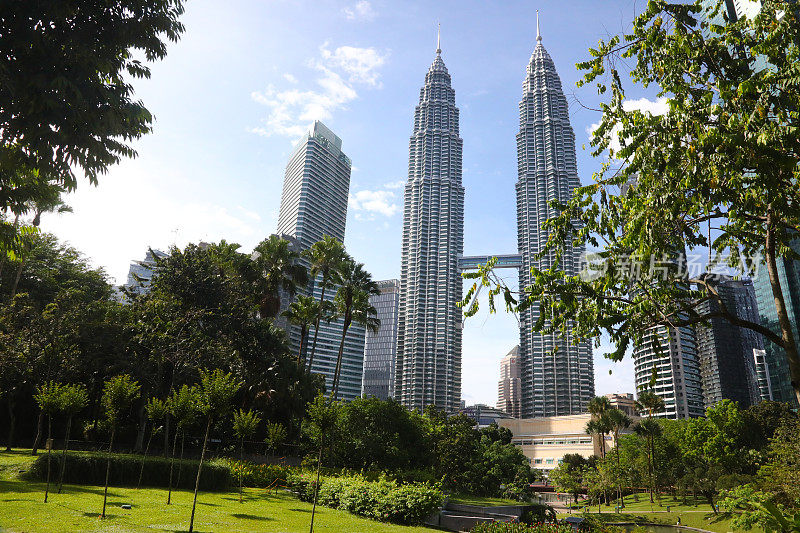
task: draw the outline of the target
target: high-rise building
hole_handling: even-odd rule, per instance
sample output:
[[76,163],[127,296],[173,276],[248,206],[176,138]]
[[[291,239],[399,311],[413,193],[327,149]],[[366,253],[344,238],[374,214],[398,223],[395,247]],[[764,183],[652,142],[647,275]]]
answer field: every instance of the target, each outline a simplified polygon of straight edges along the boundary
[[408,180],[405,189],[396,372],[396,396],[406,407],[420,409],[432,404],[451,413],[458,409],[461,396],[461,315],[457,303],[461,300],[462,284],[458,267],[458,257],[463,251],[464,188],[462,184],[462,140],[459,136],[459,115],[450,76],[441,56],[441,49],[437,46],[436,56],[426,75],[415,111],[413,133],[410,140]]
[[[543,46],[537,19],[537,43],[529,62],[520,105],[520,130],[517,135],[518,179],[516,186],[518,231],[518,250],[522,260],[519,276],[519,287],[524,287],[531,282],[531,267],[550,268],[556,259],[552,253],[536,259],[548,239],[548,232],[541,225],[557,213],[548,204],[554,200],[566,203],[580,183],[577,171],[574,133],[570,123],[567,102],[553,60]],[[539,316],[539,306],[535,304],[520,314],[520,358],[522,366],[522,392],[521,413],[523,418],[569,415],[585,412],[588,402],[594,395],[594,378],[591,346],[588,342],[574,343],[569,335],[560,338],[557,334],[541,334],[531,331]],[[583,248],[565,249],[558,267],[572,275],[577,275]]]
[[702,390],[702,383],[698,359],[695,332],[691,327],[668,328],[663,326],[655,326],[647,330],[641,342],[633,346],[633,354],[636,390],[651,390],[664,400],[665,410],[654,415],[663,418],[678,419],[700,417],[704,416],[704,406]]
[[[279,235],[292,237],[297,251],[306,250],[325,235],[344,241],[351,168],[351,161],[341,150],[342,140],[319,121],[315,121],[307,134],[299,141],[287,163],[277,229]],[[349,328],[344,347],[338,397],[347,400],[360,397],[364,348],[365,327],[353,323]],[[343,326],[342,320],[321,323],[311,371],[325,376],[327,390],[332,386]],[[319,300],[322,292],[319,279],[311,279],[308,286],[297,292],[306,295],[312,295]],[[296,352],[300,344],[300,328],[292,326],[289,330],[290,343]],[[305,343],[306,361],[311,350],[311,340],[315,334],[313,326]],[[327,289],[325,296],[326,301],[333,301],[335,290]]]
[[629,416],[635,416],[638,414],[636,410],[634,395],[631,393],[611,393],[604,396],[608,398],[610,406],[620,410]]
[[395,396],[394,392],[399,298],[399,280],[391,279],[376,282],[380,291],[379,295],[370,296],[370,304],[375,307],[380,325],[377,332],[367,330],[364,351],[362,391],[362,397],[368,397],[373,396],[384,400]]
[[[698,325],[695,330],[705,406],[709,408],[725,398],[738,402],[743,409],[762,400],[757,378],[754,350],[763,350],[763,337],[753,330],[739,327],[722,318],[712,318],[708,325]],[[721,277],[714,285],[726,309],[742,320],[759,323],[752,281],[748,280],[735,280],[728,277]],[[710,299],[701,303],[696,310],[699,314],[715,313],[721,311],[717,300]]]
[[[155,265],[157,259],[162,259],[168,255],[162,251],[154,249],[148,249],[145,256],[144,260],[138,261],[132,261],[130,265],[127,281],[123,287],[128,293],[141,295],[147,293],[149,289],[153,275]],[[122,301],[125,301],[124,296]]]
[[519,346],[515,346],[500,362],[500,379],[498,385],[498,395],[497,408],[516,418],[520,417],[521,411],[521,374],[519,356]]
[[[777,272],[796,345],[800,346],[800,262],[791,258],[778,257],[776,261],[777,265]],[[792,384],[785,350],[768,340],[764,340],[764,346],[765,352],[764,359],[767,371],[771,381],[771,389],[774,400],[797,406],[797,401]],[[780,330],[777,312],[766,266],[762,264],[753,280],[758,311],[761,323],[780,336]],[[792,248],[800,254],[800,238],[792,242]]]

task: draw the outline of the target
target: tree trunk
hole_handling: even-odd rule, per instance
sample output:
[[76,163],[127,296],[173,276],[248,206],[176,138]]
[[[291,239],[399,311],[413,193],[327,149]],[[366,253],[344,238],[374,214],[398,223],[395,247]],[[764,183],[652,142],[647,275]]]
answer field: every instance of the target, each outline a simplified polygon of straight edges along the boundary
[[167,505],[171,505],[172,480],[175,455],[177,440],[178,432],[176,427],[175,435],[174,436],[170,462],[169,482],[168,483],[168,492]]
[[653,449],[653,438],[652,436],[648,438],[648,452],[649,457],[648,466],[650,481],[650,504],[654,503],[653,493],[654,491],[654,477],[653,473],[654,469],[653,460],[654,462]]
[[[176,487],[180,486],[180,482],[182,474],[182,469],[184,457],[185,441],[185,430],[181,430],[181,442],[182,442],[180,458],[179,465],[178,475],[176,483]],[[177,430],[176,433],[177,435]]]
[[112,428],[109,446],[109,451],[107,459],[107,466],[105,478],[104,497],[103,503],[103,507],[101,517],[105,519],[105,513],[106,509],[109,478],[113,446],[116,428],[116,424],[112,424]]
[[305,339],[308,332],[308,328],[307,324],[303,324],[301,328],[301,336],[299,349],[298,353],[297,364],[301,371],[304,371],[305,362],[303,358],[303,350],[305,346]]
[[210,429],[212,422],[212,417],[208,416],[207,424],[199,465],[198,463],[198,468],[194,493],[193,505],[192,510],[189,528],[189,533],[193,533],[193,524],[195,513],[198,492],[201,473]]
[[37,455],[39,445],[43,428],[44,413],[41,410],[38,416],[37,427],[37,432],[32,448],[31,455]]
[[327,282],[327,277],[323,277],[322,284],[322,288],[320,300],[320,306],[318,314],[315,323],[315,331],[311,351],[308,362],[308,372],[310,373],[314,358],[319,330],[320,323],[322,315]]
[[138,423],[137,435],[134,446],[134,452],[140,452],[144,445],[144,437],[146,432],[148,419],[146,413],[144,402],[138,410],[139,424]]
[[791,382],[794,389],[796,400],[800,405],[800,358],[794,337],[777,269],[776,255],[775,228],[772,221],[772,215],[768,213],[767,222],[767,234],[765,247],[766,263],[771,287],[785,351],[788,361]]
[[164,450],[163,455],[165,459],[168,453],[169,443],[168,439],[170,431],[170,421],[171,417],[168,413],[165,418],[164,431],[165,429],[164,436]]
[[16,420],[15,413],[15,401],[13,393],[9,393],[8,397],[8,401],[7,405],[9,417],[9,424],[6,451],[11,451],[13,444],[15,429],[15,424]]
[[243,494],[242,496],[243,490],[243,446],[244,438],[242,436],[240,446],[240,458],[239,479],[240,483],[239,500],[240,504],[243,503]]
[[[51,451],[52,445],[47,446],[47,474],[46,489],[44,499],[44,503],[47,503],[48,499],[50,483],[51,471]],[[47,440],[47,444],[51,444],[52,417],[48,413],[48,423]]]
[[62,457],[59,480],[58,490],[58,494],[61,494],[62,490],[64,474],[65,472],[66,458],[69,442],[73,415],[69,415],[67,423],[65,436],[64,441],[64,447],[62,451]]
[[618,471],[617,470],[618,480],[618,491],[620,504],[620,508],[625,508],[625,504],[624,499],[622,483],[623,479],[621,468],[620,454],[619,443],[619,436],[618,432],[615,432],[615,453]]
[[332,392],[330,397],[334,402],[338,393],[338,388],[342,364],[343,350],[347,332],[350,325],[351,319],[349,309],[345,314],[342,337],[338,352]]
[[319,486],[320,471],[324,439],[324,434],[322,434],[320,438],[320,446],[318,456],[318,462],[316,475],[316,479],[314,487],[314,495],[311,518],[310,527],[310,533],[313,533],[314,525],[315,512],[317,501]]
[[21,255],[20,260],[10,294],[9,302],[12,302],[15,297],[22,271],[25,260]]
[[154,428],[151,426],[150,436],[149,436],[142,459],[140,468],[140,472],[137,484],[137,489],[140,488],[143,475],[144,466],[154,434]]

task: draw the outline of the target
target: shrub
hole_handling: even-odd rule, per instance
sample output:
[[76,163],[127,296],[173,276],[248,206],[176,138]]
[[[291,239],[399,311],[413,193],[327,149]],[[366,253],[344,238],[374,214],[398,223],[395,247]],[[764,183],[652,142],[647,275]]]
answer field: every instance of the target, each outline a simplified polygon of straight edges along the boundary
[[520,518],[520,522],[527,524],[534,524],[546,522],[555,522],[557,519],[554,509],[549,505],[538,503],[527,505]]
[[484,523],[474,526],[469,533],[573,533],[573,528],[567,524],[545,524],[543,523],[530,525],[519,523],[497,522],[491,523]]
[[[392,480],[369,481],[359,476],[352,477],[321,477],[318,499],[319,504],[348,511],[354,514],[377,520],[408,525],[419,524],[440,506],[444,497],[442,493],[437,487],[426,484],[400,484]],[[289,486],[302,501],[313,501],[315,474],[307,472],[291,472],[288,477]]]
[[242,484],[247,487],[264,488],[279,486],[287,486],[287,479],[291,470],[289,467],[283,465],[257,464],[245,461],[232,460],[228,459],[227,462],[231,472],[232,479],[237,480],[241,469],[243,477]]
[[[64,474],[64,482],[69,484],[104,485],[106,464],[109,454],[100,452],[77,452],[67,455]],[[116,486],[136,486],[141,466],[142,455],[111,454],[111,466],[109,484]],[[229,466],[223,461],[211,461],[203,471],[199,485],[203,490],[212,491],[226,490],[230,487],[231,475]],[[169,480],[169,460],[162,457],[146,457],[142,481],[142,485],[156,487],[167,487]],[[25,475],[27,479],[40,481],[46,479],[46,456],[39,456]],[[198,462],[190,460],[175,460],[175,468],[183,467],[187,471],[196,470]],[[182,477],[179,488],[194,489],[195,479],[188,475]]]

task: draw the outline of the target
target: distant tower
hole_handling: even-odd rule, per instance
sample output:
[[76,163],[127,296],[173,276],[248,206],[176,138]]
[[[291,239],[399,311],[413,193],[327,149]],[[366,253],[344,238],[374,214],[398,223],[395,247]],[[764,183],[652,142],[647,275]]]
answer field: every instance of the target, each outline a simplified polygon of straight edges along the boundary
[[[713,318],[707,326],[698,325],[696,329],[697,345],[705,406],[710,407],[724,399],[736,400],[743,409],[762,400],[757,374],[755,350],[762,351],[764,343],[761,334],[749,329],[739,327],[722,318]],[[748,280],[736,280],[726,277],[717,282],[716,289],[728,310],[742,320],[758,323],[759,319],[752,282]],[[697,312],[701,314],[719,312],[720,308],[716,300],[707,300],[698,305]]]
[[[341,150],[342,140],[321,122],[315,121],[310,130],[297,144],[287,164],[277,230],[279,236],[288,236],[298,252],[307,249],[326,234],[344,242],[351,167],[351,161]],[[350,400],[360,396],[361,390],[363,355],[365,331],[363,326],[353,324],[348,331],[343,358],[339,389],[339,398]],[[331,388],[337,358],[343,324],[341,320],[321,323],[313,365],[311,371],[325,376],[327,389]],[[311,280],[308,287],[298,292],[305,295],[312,294],[318,299],[322,296],[318,280]],[[300,348],[300,327],[289,327],[289,338],[294,351]],[[327,290],[326,300],[333,300],[336,291]],[[312,347],[306,342],[306,358]],[[308,337],[313,339],[314,331],[312,327]]]
[[376,282],[380,291],[379,295],[370,296],[369,303],[376,308],[380,326],[377,332],[367,331],[364,352],[362,391],[362,397],[376,397],[384,400],[395,396],[395,373],[399,295],[399,283],[397,279]]
[[520,418],[521,398],[521,388],[519,352],[519,346],[515,346],[500,362],[500,379],[498,385],[498,396],[497,409],[501,410],[516,418]]
[[432,404],[449,412],[457,411],[461,397],[461,313],[457,305],[463,292],[457,259],[463,251],[463,229],[464,189],[462,185],[462,140],[459,136],[459,112],[455,105],[455,93],[451,85],[451,78],[441,57],[441,50],[437,44],[436,56],[426,75],[415,112],[413,133],[410,140],[408,180],[405,189],[396,374],[396,397],[407,407],[420,409]]
[[[566,203],[580,183],[577,172],[574,133],[569,120],[568,107],[554,63],[542,44],[537,13],[537,43],[529,62],[520,105],[520,130],[517,135],[518,181],[516,185],[518,232],[518,250],[523,260],[518,282],[521,289],[531,283],[531,265],[544,270],[554,264],[554,253],[535,260],[548,238],[548,232],[541,227],[544,222],[556,214],[548,205],[553,199]],[[522,418],[578,414],[585,411],[588,402],[594,395],[594,382],[592,352],[589,342],[575,344],[569,335],[561,339],[557,334],[542,335],[531,331],[539,316],[539,306],[535,304],[521,313],[520,354],[522,369]],[[571,275],[577,275],[582,248],[569,248],[564,251],[559,268]]]

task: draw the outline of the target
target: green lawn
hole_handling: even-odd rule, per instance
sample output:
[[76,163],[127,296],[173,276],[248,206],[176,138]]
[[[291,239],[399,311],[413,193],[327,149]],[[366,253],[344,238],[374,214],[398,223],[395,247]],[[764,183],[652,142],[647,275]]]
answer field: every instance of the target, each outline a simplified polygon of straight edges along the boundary
[[[589,508],[591,516],[598,518],[605,522],[645,522],[669,525],[675,525],[679,516],[683,525],[723,533],[739,531],[730,527],[730,519],[722,515],[714,515],[709,504],[698,500],[696,506],[691,498],[688,499],[689,505],[684,505],[682,498],[674,499],[669,496],[662,496],[660,506],[657,500],[651,506],[648,494],[639,494],[639,502],[635,501],[634,496],[626,496],[625,501],[626,508],[618,514],[614,510],[614,505],[601,507],[602,511],[598,516],[598,508],[595,504]],[[566,514],[559,514],[559,517],[569,516]],[[667,506],[671,508],[667,513]]]
[[[16,450],[10,453],[0,451],[0,531],[30,533],[88,531],[187,531],[189,522],[193,493],[188,491],[173,492],[172,505],[165,505],[166,491],[162,489],[109,488],[109,501],[106,520],[98,518],[102,509],[103,487],[66,485],[62,494],[51,494],[48,504],[43,503],[44,483],[32,483],[19,480],[16,475],[34,460],[27,451]],[[202,532],[214,531],[305,532],[309,529],[311,505],[300,501],[287,492],[271,493],[261,489],[245,489],[245,503],[239,504],[237,491],[222,493],[200,493],[195,518],[195,531]],[[397,526],[360,518],[345,512],[317,506],[314,531],[325,532],[421,533],[432,529]],[[132,508],[127,510],[121,508],[121,504],[131,504]]]

